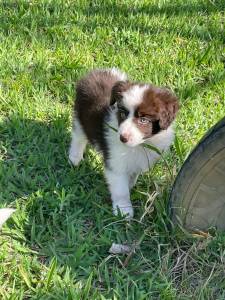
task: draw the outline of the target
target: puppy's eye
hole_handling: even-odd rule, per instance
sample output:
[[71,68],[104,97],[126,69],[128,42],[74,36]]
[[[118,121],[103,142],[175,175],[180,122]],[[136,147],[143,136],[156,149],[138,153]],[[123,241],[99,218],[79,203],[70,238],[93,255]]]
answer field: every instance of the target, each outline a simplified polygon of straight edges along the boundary
[[119,108],[119,114],[121,119],[124,120],[126,119],[129,114],[129,112],[124,108]]
[[120,114],[121,119],[126,119],[126,113],[123,111],[121,111]]
[[138,122],[142,124],[147,124],[151,122],[152,121],[148,118],[144,117],[139,117]]

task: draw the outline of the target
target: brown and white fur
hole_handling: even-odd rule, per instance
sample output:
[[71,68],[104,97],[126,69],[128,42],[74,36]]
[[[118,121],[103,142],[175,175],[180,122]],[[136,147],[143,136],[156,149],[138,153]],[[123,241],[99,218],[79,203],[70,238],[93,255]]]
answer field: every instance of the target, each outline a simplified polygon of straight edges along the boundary
[[[74,109],[74,116],[72,138],[69,154],[70,161],[76,166],[82,159],[87,142],[90,142],[99,151],[103,154],[105,165],[105,176],[110,190],[114,214],[121,213],[129,218],[133,218],[133,210],[130,198],[130,190],[135,184],[139,174],[148,170],[160,156],[155,152],[142,147],[142,143],[147,143],[152,145],[163,151],[168,149],[172,142],[174,137],[174,133],[171,125],[175,117],[178,110],[178,101],[175,95],[165,88],[159,88],[152,85],[133,82],[129,81],[126,74],[114,68],[102,70],[95,70],[91,72],[77,83],[76,90],[76,99]],[[117,132],[111,129],[109,126],[115,128]]]

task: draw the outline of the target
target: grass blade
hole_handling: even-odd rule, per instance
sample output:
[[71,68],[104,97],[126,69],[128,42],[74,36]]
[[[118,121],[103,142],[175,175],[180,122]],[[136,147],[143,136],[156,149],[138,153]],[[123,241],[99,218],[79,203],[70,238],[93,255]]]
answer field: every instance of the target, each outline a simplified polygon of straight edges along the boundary
[[48,274],[46,285],[47,291],[49,288],[53,277],[54,271],[55,273],[56,265],[57,263],[56,258],[53,258],[52,262],[51,260],[50,268]]
[[21,276],[26,284],[28,288],[34,290],[32,286],[31,282],[29,278],[29,276],[25,269],[24,269],[22,265],[20,266],[19,267],[19,271]]

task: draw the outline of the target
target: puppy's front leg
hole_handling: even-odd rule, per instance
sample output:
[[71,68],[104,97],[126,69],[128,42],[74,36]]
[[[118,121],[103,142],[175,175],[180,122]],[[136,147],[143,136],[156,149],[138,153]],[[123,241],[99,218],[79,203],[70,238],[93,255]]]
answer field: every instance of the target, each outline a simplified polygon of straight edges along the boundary
[[128,174],[124,173],[120,174],[121,173],[116,173],[106,168],[105,173],[111,195],[112,202],[113,206],[113,212],[116,216],[118,213],[118,211],[120,211],[122,215],[127,215],[128,220],[129,219],[133,217],[133,208],[130,200],[129,185],[129,178]]

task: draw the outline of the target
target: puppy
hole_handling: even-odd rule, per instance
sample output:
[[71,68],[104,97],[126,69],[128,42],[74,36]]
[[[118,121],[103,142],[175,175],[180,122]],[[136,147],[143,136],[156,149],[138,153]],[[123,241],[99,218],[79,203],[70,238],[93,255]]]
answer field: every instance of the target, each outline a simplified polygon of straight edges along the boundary
[[159,88],[149,84],[138,83],[128,80],[127,75],[117,69],[116,68],[95,70],[91,72],[77,83],[71,146],[69,152],[69,159],[75,166],[79,164],[83,157],[84,149],[89,141],[96,149],[102,153],[105,165],[105,175],[111,195],[114,215],[120,213],[128,218],[133,218],[133,210],[130,198],[130,190],[135,184],[139,174],[148,170],[160,156],[156,152],[143,147],[143,143],[150,144],[162,151],[167,150],[173,141],[174,133],[171,125],[175,117],[178,110],[178,101],[176,96],[168,90],[164,88]]

